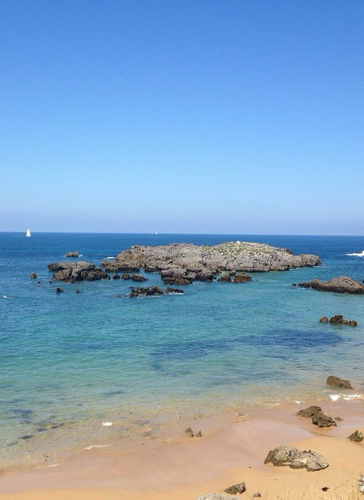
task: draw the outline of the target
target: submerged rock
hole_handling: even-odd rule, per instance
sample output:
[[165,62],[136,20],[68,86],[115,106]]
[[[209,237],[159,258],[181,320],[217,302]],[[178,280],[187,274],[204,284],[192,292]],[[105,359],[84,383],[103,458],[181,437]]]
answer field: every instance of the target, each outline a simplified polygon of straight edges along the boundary
[[35,272],[31,272],[31,274],[29,276],[30,279],[37,279],[37,274]]
[[339,276],[341,277],[334,278],[328,281],[322,282],[317,279],[314,279],[309,282],[305,282],[299,283],[299,286],[305,288],[311,288],[315,290],[322,291],[339,293],[358,294],[364,294],[364,285],[361,283],[349,277],[345,276]]
[[166,294],[183,294],[184,292],[184,290],[177,288],[167,287],[165,291]]
[[264,464],[272,463],[275,466],[289,466],[290,468],[297,469],[305,468],[309,471],[318,471],[327,468],[329,465],[325,458],[318,453],[310,450],[301,451],[294,447],[290,446],[280,446],[269,452],[265,460]]
[[345,389],[349,389],[352,390],[353,388],[349,380],[347,380],[334,376],[329,376],[326,381],[327,385],[334,387]]
[[246,491],[246,487],[244,482],[237,484],[229,487],[224,490],[227,493],[231,495],[240,494],[244,493]]

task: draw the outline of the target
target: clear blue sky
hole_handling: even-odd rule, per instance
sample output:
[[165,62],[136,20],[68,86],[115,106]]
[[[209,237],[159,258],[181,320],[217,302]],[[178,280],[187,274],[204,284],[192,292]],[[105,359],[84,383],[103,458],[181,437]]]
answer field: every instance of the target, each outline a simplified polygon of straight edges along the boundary
[[218,0],[2,0],[0,4],[0,186],[0,231],[35,231],[245,233],[302,234],[364,234],[364,2],[325,0]]

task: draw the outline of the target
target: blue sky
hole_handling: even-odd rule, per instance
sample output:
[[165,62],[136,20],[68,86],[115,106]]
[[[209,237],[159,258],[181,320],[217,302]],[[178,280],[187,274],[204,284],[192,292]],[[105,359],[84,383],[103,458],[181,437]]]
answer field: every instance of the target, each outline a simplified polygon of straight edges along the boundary
[[0,4],[0,168],[1,174],[0,231],[43,231],[298,234],[364,234],[364,133],[364,2],[358,1],[166,0],[51,0],[3,0]]

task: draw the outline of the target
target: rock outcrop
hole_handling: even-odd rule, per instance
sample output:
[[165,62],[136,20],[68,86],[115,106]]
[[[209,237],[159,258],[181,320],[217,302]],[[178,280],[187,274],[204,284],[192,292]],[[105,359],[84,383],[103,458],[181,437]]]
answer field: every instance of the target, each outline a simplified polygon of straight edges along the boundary
[[245,492],[246,491],[246,487],[244,482],[237,484],[229,487],[224,490],[227,493],[231,495],[241,494]]
[[75,252],[69,251],[71,252],[66,253],[65,257],[72,258],[78,258],[79,256],[79,255],[78,251],[73,251]]
[[338,388],[347,389],[352,390],[353,388],[349,380],[346,380],[339,377],[333,376],[329,376],[326,381],[327,385]]
[[349,436],[348,439],[354,442],[359,442],[363,441],[364,437],[363,432],[358,430],[357,430]]
[[153,287],[143,287],[137,288],[131,287],[131,291],[128,296],[133,298],[143,296],[157,296],[164,295],[164,293],[162,289],[161,288],[156,286],[151,286]]
[[322,282],[317,279],[314,279],[309,282],[305,282],[299,283],[299,286],[305,288],[309,288],[320,291],[333,292],[337,293],[360,294],[364,294],[364,285],[361,283],[349,277],[345,276],[341,276],[327,281]]
[[316,425],[320,428],[324,428],[333,426],[337,426],[336,421],[331,417],[325,414],[319,406],[311,406],[307,408],[299,411],[296,415],[306,418],[311,418],[312,423]]
[[269,452],[265,460],[264,464],[272,463],[275,466],[289,466],[290,468],[297,469],[305,468],[309,471],[318,471],[327,468],[329,465],[325,458],[318,453],[310,450],[306,451],[301,451],[294,447],[290,446],[280,446]]
[[85,280],[88,281],[92,281],[104,279],[110,279],[110,277],[105,271],[91,263],[80,261],[75,262],[66,262],[54,263],[48,264],[48,269],[52,271],[56,271],[56,273],[52,276],[52,280],[58,281],[64,281],[68,283]]
[[117,272],[131,272],[142,268],[147,272],[160,272],[164,283],[174,285],[186,285],[194,281],[211,281],[224,271],[235,277],[234,282],[243,282],[250,281],[252,277],[242,274],[243,272],[281,271],[299,267],[311,267],[322,264],[319,257],[310,254],[294,255],[287,249],[274,247],[265,244],[235,241],[213,246],[197,246],[192,244],[178,243],[156,247],[136,245],[119,253],[113,261],[104,260],[102,264],[106,271]]

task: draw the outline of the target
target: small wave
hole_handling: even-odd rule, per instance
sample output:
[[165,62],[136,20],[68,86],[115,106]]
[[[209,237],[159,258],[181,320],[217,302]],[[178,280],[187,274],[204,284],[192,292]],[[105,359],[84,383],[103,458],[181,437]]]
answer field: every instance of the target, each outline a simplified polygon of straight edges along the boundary
[[104,448],[112,446],[110,445],[92,445],[85,447],[84,450],[90,450],[96,448]]
[[359,399],[364,399],[364,395],[360,394],[345,395],[335,394],[329,394],[329,398],[330,397],[332,401],[336,401],[340,399],[342,397],[345,401],[349,401]]
[[116,257],[109,256],[105,258],[107,259],[105,260],[114,260],[115,258]]
[[338,401],[336,400],[340,399],[341,395],[335,394],[329,394],[330,399],[333,401]]
[[345,255],[350,256],[364,257],[364,249],[362,252],[358,253],[349,253]]
[[112,426],[114,424],[111,422],[102,422],[102,425],[106,427]]
[[2,298],[5,299],[9,299],[10,297],[6,295],[2,295]]
[[60,463],[55,463],[57,464],[51,464],[46,466],[46,468],[51,468],[55,467],[60,466]]

